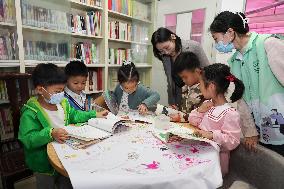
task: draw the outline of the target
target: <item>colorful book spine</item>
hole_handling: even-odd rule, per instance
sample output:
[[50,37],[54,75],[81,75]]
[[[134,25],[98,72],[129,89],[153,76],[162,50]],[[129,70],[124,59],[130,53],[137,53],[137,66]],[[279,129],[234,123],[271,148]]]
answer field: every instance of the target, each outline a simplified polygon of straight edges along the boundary
[[129,23],[122,22],[116,21],[109,21],[108,26],[108,32],[109,38],[114,39],[124,40],[127,41],[131,41],[131,37],[132,37],[131,31],[132,25]]
[[102,74],[102,69],[100,68],[95,69],[97,70],[89,70],[88,75],[88,77],[86,83],[85,91],[87,92],[91,92],[98,91],[102,90],[102,82],[103,78],[102,80],[103,75]]
[[71,51],[70,53],[71,57],[69,58],[74,59],[78,59],[82,60],[85,64],[95,64],[99,62],[98,50],[96,44],[92,42],[76,42],[78,43],[73,43],[71,46]]
[[13,0],[0,0],[0,22],[15,23],[15,4]]
[[16,34],[6,29],[0,29],[0,60],[14,60],[16,57]]
[[132,49],[117,49],[109,48],[109,55],[108,53],[109,57],[109,64],[122,65],[123,61],[126,60],[132,61],[131,50]]
[[113,11],[117,12],[131,16],[132,16],[132,0],[108,0],[108,9]]

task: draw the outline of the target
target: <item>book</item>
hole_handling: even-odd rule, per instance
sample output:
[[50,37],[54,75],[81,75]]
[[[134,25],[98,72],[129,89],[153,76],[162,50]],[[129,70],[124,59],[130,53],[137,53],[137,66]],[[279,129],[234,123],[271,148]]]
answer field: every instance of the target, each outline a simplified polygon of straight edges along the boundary
[[99,59],[97,45],[95,42],[90,42],[86,41],[88,42],[74,42],[71,44],[71,48],[70,57],[72,59],[80,60],[84,62],[86,64],[95,64],[99,62],[98,57]]
[[10,31],[7,29],[0,29],[0,60],[15,60],[16,58],[16,35],[14,32]]
[[124,40],[127,41],[131,41],[132,36],[131,32],[132,24],[130,23],[122,22],[114,20],[112,20],[108,22],[108,32],[109,38],[114,39]]
[[118,104],[117,103],[111,91],[107,90],[105,90],[102,94],[103,97],[108,108],[112,114],[117,115],[119,110]]
[[0,0],[0,22],[15,23],[15,1],[11,0]]
[[128,49],[118,48],[120,49],[109,48],[109,55],[108,53],[109,59],[108,57],[109,61],[109,65],[110,64],[122,65],[123,61],[126,60],[132,61],[131,50],[132,49]]
[[132,0],[108,0],[108,9],[114,11],[124,14],[131,16],[132,15],[132,11],[131,7]]
[[95,140],[88,141],[77,139],[79,138],[69,137],[66,141],[65,139],[65,143],[70,146],[74,149],[85,149],[91,145],[95,144],[101,141],[99,139]]
[[168,129],[165,130],[157,129],[153,131],[153,135],[160,140],[165,143],[178,142],[183,140],[189,142],[194,142],[198,141],[201,142],[205,142],[211,145],[218,151],[220,150],[220,149],[219,145],[215,142],[206,138],[201,137],[194,134],[194,129],[185,127],[175,123],[171,123],[172,126]]

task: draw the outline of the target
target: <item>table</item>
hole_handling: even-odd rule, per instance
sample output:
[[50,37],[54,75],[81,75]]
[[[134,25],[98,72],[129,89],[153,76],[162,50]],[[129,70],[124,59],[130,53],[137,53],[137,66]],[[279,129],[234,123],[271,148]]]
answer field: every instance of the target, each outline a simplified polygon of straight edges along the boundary
[[[216,188],[222,185],[222,178],[219,160],[219,153],[211,146],[204,144],[183,144],[175,143],[168,145],[163,144],[151,134],[152,127],[144,125],[137,127],[133,127],[130,131],[119,133],[107,139],[84,150],[74,150],[65,144],[49,143],[47,149],[49,158],[52,165],[62,175],[70,177],[73,187],[82,189],[93,188],[107,189],[130,188],[151,188],[156,189],[169,188],[173,189],[177,188],[182,189],[189,188]],[[64,169],[64,165],[67,170]]]

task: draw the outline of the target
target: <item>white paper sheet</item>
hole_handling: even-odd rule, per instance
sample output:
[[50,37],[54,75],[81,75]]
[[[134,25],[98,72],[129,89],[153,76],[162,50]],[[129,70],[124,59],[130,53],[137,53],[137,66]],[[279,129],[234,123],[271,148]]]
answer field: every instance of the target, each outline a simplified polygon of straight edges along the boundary
[[219,160],[219,153],[211,146],[205,143],[187,144],[172,143],[166,145],[152,135],[152,128],[146,125],[141,125],[136,127],[132,127],[129,131],[116,134],[111,137],[84,150],[75,150],[64,144],[52,143],[63,165],[66,169],[70,177],[72,184],[75,189],[88,189],[92,188],[107,189],[131,189],[136,188],[159,189],[171,188],[172,189],[181,189],[196,188],[209,189],[216,188],[222,185],[222,178]]

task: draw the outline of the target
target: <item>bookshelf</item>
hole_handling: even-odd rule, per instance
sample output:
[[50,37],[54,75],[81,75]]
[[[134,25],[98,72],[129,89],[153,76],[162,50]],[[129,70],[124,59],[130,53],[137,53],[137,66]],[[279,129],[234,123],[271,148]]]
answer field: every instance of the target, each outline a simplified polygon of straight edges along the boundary
[[[114,83],[116,84],[116,71],[122,64],[110,63],[109,49],[124,49],[128,53],[127,57],[133,61],[143,76],[141,82],[149,87],[151,83],[153,57],[152,48],[150,42],[151,35],[155,27],[155,20],[157,0],[51,0],[4,0],[0,2],[8,2],[13,4],[8,6],[10,12],[3,18],[0,17],[0,38],[3,30],[9,34],[13,32],[16,36],[15,40],[14,55],[7,57],[1,57],[0,51],[0,71],[11,70],[22,73],[30,72],[38,63],[53,63],[63,68],[68,63],[70,59],[83,59],[90,71],[96,71],[101,69],[102,83],[102,89],[94,89],[91,91],[87,91],[87,94],[101,93],[105,89],[113,89]],[[128,32],[128,39],[113,38],[109,36],[109,21],[124,23],[120,26],[119,30],[123,30],[123,24],[129,25],[129,29],[121,32]],[[126,54],[117,54],[121,60],[126,57]],[[95,26],[90,23],[90,16],[92,18]],[[74,25],[82,26],[76,30]],[[98,21],[95,25],[95,15]],[[71,24],[71,18],[75,22]],[[78,47],[81,54],[78,55]],[[70,17],[71,13],[73,17]]]

